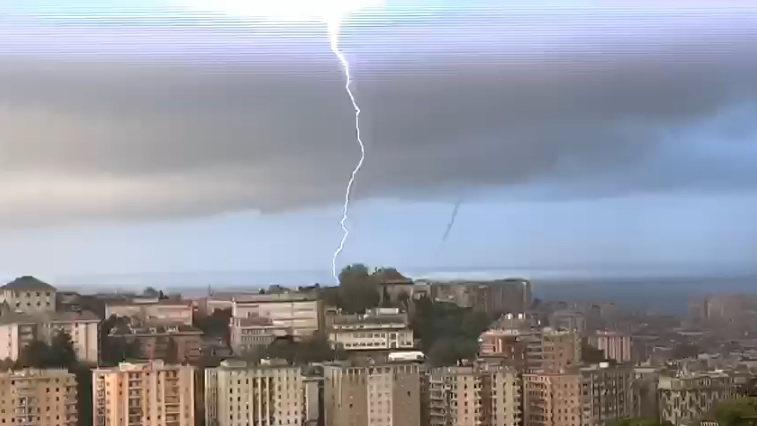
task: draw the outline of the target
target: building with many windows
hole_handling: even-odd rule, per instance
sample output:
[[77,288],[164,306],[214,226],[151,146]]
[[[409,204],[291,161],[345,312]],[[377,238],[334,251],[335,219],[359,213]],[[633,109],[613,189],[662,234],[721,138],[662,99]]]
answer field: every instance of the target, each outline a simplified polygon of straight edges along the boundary
[[360,425],[383,426],[418,426],[421,421],[421,366],[415,363],[359,366],[351,365],[344,363],[332,363],[324,366],[324,397],[324,424],[331,426],[349,426]]
[[155,360],[143,363],[122,363],[115,367],[93,369],[93,422],[95,426],[193,426],[195,421],[195,368],[187,365],[166,365],[162,360]]
[[55,312],[56,306],[56,288],[31,276],[22,276],[0,287],[0,303],[5,304],[10,311],[19,313],[34,314]]
[[83,362],[96,363],[98,359],[99,341],[98,327],[100,319],[88,310],[80,313],[70,312],[50,312],[33,315],[14,313],[6,313],[0,317],[0,359],[17,360],[26,346],[33,341],[37,340],[49,343],[56,334],[62,331],[70,335],[78,359]]
[[337,315],[328,319],[329,326],[328,337],[333,344],[338,345],[348,351],[385,350],[412,349],[414,345],[413,333],[409,326],[408,316],[395,308],[376,308],[370,310],[363,315]]
[[426,402],[428,419],[427,423],[431,426],[477,426],[483,424],[493,426],[516,426],[521,424],[522,383],[515,369],[491,365],[481,364],[469,366],[445,367],[433,369],[428,373],[427,382]]
[[270,426],[300,425],[305,419],[305,392],[304,379],[299,368],[287,365],[267,364],[253,365],[243,361],[234,361],[226,360],[218,368],[205,369],[205,426],[245,426],[249,425]]
[[62,426],[72,426],[78,423],[77,405],[77,391],[75,375],[63,369],[25,369],[0,373],[0,424],[9,425]]

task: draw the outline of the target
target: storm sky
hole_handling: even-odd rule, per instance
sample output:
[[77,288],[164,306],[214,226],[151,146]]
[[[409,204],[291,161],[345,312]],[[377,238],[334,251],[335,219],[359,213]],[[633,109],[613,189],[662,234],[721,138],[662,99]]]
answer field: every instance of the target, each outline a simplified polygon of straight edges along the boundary
[[[691,1],[667,2],[550,2],[528,7],[498,2],[406,2],[355,13],[344,22],[341,44],[352,64],[367,150],[366,164],[356,183],[351,238],[341,260],[434,269],[499,268],[672,268],[751,269],[757,257],[757,35],[757,9],[724,2],[715,7]],[[9,274],[37,273],[50,276],[207,270],[328,270],[331,252],[340,238],[339,209],[346,180],[359,155],[339,64],[330,51],[324,25],[318,22],[279,22],[185,9],[180,2],[141,1],[122,8],[79,4],[65,8],[38,0],[16,5],[0,0],[0,206],[0,271]],[[456,224],[441,253],[437,249],[454,204],[463,199]]]

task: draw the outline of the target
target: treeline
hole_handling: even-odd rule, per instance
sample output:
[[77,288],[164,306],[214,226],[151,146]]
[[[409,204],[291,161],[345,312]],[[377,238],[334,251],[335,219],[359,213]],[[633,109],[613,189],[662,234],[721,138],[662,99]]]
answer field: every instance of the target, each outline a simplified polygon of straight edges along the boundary
[[321,362],[343,360],[347,359],[345,350],[338,347],[333,347],[325,334],[317,333],[308,339],[297,341],[291,338],[285,338],[277,339],[267,347],[263,349],[243,355],[243,358],[254,361],[259,361],[262,359],[277,359],[286,360],[289,364],[296,365],[304,365]]

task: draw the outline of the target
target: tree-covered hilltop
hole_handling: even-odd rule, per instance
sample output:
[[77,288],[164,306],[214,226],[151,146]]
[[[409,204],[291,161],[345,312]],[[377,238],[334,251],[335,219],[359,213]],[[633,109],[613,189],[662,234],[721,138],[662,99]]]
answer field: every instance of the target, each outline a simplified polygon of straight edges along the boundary
[[[399,297],[395,307],[407,311],[411,302],[413,306],[410,322],[415,338],[420,340],[419,347],[428,357],[431,363],[438,365],[454,365],[458,360],[475,358],[478,352],[478,339],[481,333],[487,329],[492,319],[481,313],[449,303],[433,301],[427,298],[420,298],[413,301],[409,294]],[[365,264],[354,264],[346,267],[339,273],[339,286],[319,288],[321,297],[327,305],[334,306],[346,313],[364,313],[367,309],[379,307],[383,298],[385,308],[392,305],[388,297],[381,297],[382,288],[381,283],[388,278],[404,277],[397,269],[389,267],[377,268],[372,272]]]

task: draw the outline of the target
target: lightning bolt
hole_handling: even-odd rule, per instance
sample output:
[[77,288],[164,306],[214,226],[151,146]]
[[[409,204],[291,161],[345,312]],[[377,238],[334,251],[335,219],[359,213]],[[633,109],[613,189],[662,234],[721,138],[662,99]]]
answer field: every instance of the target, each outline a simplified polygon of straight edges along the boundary
[[351,88],[352,81],[349,61],[339,47],[339,40],[341,25],[341,17],[335,17],[327,20],[330,44],[331,50],[341,64],[345,78],[345,84],[344,89],[348,95],[355,112],[355,128],[356,140],[360,149],[360,156],[358,161],[352,171],[346,187],[341,219],[339,223],[343,233],[340,243],[333,255],[332,260],[332,277],[338,282],[337,260],[342,251],[349,236],[349,230],[347,226],[351,201],[351,197],[356,178],[362,167],[365,160],[365,146],[361,138],[360,127],[360,115],[361,111]]

